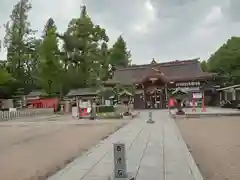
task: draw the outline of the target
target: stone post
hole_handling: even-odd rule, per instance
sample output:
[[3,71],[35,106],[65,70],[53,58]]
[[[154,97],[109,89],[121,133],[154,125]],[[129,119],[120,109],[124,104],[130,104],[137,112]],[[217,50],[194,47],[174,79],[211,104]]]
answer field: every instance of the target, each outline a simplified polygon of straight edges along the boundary
[[125,148],[125,144],[121,143],[117,143],[115,144],[114,145],[114,178],[125,178],[127,177],[126,166]]
[[127,170],[126,159],[125,144],[123,143],[116,143],[113,145],[114,153],[114,170],[113,175],[108,179],[115,180],[134,180],[135,178],[128,173]]

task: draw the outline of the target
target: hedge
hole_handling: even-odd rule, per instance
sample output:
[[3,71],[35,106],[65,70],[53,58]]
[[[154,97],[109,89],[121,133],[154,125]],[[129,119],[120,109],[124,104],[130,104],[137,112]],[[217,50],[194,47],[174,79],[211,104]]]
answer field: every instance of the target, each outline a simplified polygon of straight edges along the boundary
[[100,113],[112,112],[116,111],[115,110],[114,106],[97,106],[97,112]]

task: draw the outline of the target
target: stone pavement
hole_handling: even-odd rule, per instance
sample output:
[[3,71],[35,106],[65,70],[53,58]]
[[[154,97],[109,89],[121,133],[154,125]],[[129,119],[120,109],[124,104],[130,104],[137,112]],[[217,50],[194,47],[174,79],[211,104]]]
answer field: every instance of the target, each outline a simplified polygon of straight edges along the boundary
[[54,175],[48,178],[48,180],[108,180],[109,175],[111,175],[113,171],[113,143],[119,142],[124,142],[126,146],[127,160],[127,170],[135,176],[136,180],[203,180],[201,175],[178,130],[174,121],[169,116],[168,111],[164,110],[163,111],[157,110],[153,112],[152,116],[155,123],[151,124],[146,123],[148,116],[148,111],[142,111],[138,117],[127,125],[114,133],[84,154],[76,159],[71,163]]
[[240,116],[240,110],[236,109],[227,108],[213,107],[206,107],[206,111],[202,112],[202,108],[196,108],[196,111],[194,112],[193,113],[192,108],[183,108],[185,115],[176,115],[176,109],[172,110],[171,109],[171,113],[174,119],[175,118],[199,118],[206,117],[223,116]]
[[196,112],[192,112],[192,108],[184,108],[185,112],[191,114],[195,114],[200,113],[205,114],[210,113],[215,114],[220,113],[224,114],[225,113],[240,113],[240,110],[236,109],[229,108],[213,107],[206,107],[206,111],[204,112],[202,112],[202,108],[196,108]]

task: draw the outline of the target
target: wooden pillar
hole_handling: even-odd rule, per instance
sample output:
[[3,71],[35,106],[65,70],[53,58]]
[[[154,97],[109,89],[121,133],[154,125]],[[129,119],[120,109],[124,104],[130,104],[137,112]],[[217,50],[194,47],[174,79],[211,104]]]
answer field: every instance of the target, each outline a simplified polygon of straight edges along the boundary
[[206,111],[205,102],[205,94],[203,89],[202,94],[202,112],[205,112]]
[[77,96],[76,97],[77,112],[77,117],[80,118],[80,112],[79,108],[80,108],[79,102],[80,98]]
[[165,108],[168,101],[168,97],[167,88],[167,84],[165,84]]
[[157,100],[157,88],[155,88],[154,92],[155,90],[155,99],[154,108],[158,109],[157,108],[157,102],[156,104]]
[[143,91],[143,96],[144,104],[144,108],[148,107],[147,106],[146,101],[146,96],[145,87],[143,83],[141,84]]
[[219,91],[219,105],[221,105],[222,99],[222,91]]
[[224,93],[224,100],[228,100],[228,96],[227,91],[223,91]]
[[232,90],[232,100],[236,100],[236,91],[233,87]]

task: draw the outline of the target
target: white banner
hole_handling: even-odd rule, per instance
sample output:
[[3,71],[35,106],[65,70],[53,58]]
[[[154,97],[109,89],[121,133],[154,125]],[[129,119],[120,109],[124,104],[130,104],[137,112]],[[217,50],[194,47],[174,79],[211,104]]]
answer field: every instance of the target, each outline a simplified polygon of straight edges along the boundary
[[72,117],[78,117],[78,108],[76,107],[72,107]]
[[202,93],[200,92],[198,93],[193,93],[193,98],[196,99],[201,99],[202,97]]

